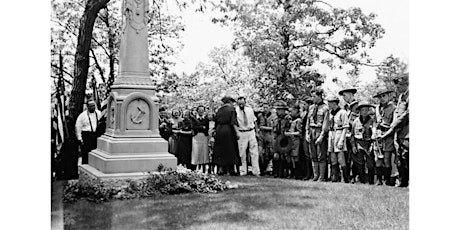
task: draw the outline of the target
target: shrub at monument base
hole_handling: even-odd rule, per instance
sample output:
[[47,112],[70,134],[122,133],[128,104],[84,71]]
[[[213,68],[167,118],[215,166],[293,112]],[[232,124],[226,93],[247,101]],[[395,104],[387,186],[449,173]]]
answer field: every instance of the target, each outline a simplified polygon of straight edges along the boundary
[[191,171],[179,166],[176,172],[171,170],[158,173],[151,173],[145,178],[135,180],[127,179],[123,179],[107,181],[99,181],[86,175],[80,174],[80,180],[73,180],[69,182],[64,191],[64,202],[72,202],[82,198],[95,202],[102,202],[117,199],[127,199],[149,197],[165,194],[175,194],[196,192],[197,193],[214,193],[228,189],[228,185],[219,180],[215,175],[206,174]]

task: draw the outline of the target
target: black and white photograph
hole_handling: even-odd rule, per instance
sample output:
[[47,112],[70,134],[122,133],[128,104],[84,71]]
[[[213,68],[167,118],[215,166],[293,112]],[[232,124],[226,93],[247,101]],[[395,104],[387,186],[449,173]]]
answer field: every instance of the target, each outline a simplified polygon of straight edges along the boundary
[[[418,10],[417,2],[406,0],[101,0],[50,0],[50,4],[42,3],[45,28],[34,28],[30,18],[23,35],[8,32],[24,45],[41,47],[39,51],[21,47],[10,58],[21,62],[11,76],[24,75],[31,71],[41,84],[29,83],[36,91],[17,88],[28,80],[8,85],[4,100],[15,104],[14,108],[25,107],[25,112],[5,111],[3,120],[17,129],[18,134],[6,132],[19,143],[4,153],[5,175],[10,178],[3,183],[1,197],[14,203],[4,207],[20,219],[9,219],[15,224],[4,229],[23,229],[22,224],[30,224],[37,229],[382,229],[456,228],[447,219],[455,222],[455,211],[440,205],[454,206],[458,199],[449,199],[459,191],[446,186],[456,185],[455,157],[456,129],[456,103],[445,101],[456,98],[458,84],[448,82],[443,78],[457,78],[445,71],[455,67],[457,58],[429,51],[457,52],[440,47],[454,47],[458,36],[447,34],[447,25],[433,20],[455,21],[452,14],[429,15],[430,9]],[[417,43],[413,41],[425,36],[413,35],[414,30],[445,40]],[[413,11],[431,18],[413,24]],[[431,215],[440,215],[441,220],[424,225]],[[43,211],[21,212],[33,206]],[[44,222],[43,226],[29,218],[33,216]],[[409,141],[409,129],[413,132],[412,145]],[[25,92],[25,100],[14,97]],[[36,53],[38,57],[28,58],[28,53]],[[410,151],[415,152],[414,159],[409,159]],[[440,128],[450,129],[453,133],[443,132]],[[442,9],[454,11],[446,4]],[[22,184],[18,188],[10,180]]]

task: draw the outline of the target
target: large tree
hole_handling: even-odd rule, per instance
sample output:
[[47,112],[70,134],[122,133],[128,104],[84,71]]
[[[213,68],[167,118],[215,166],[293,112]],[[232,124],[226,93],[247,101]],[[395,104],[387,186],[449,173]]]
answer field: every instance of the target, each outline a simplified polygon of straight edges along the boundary
[[222,5],[216,5],[225,15],[214,21],[234,25],[236,38],[234,48],[242,47],[260,71],[258,78],[261,87],[267,89],[264,97],[274,94],[276,98],[296,97],[302,94],[309,93],[309,89],[322,83],[324,76],[314,71],[309,67],[316,63],[325,63],[331,68],[342,68],[346,65],[351,66],[350,74],[357,73],[360,65],[372,65],[366,51],[374,46],[376,42],[384,33],[384,29],[374,22],[376,15],[372,13],[364,14],[360,8],[354,8],[344,9],[336,8],[323,1],[309,0],[255,0],[250,2],[234,0],[228,0]]

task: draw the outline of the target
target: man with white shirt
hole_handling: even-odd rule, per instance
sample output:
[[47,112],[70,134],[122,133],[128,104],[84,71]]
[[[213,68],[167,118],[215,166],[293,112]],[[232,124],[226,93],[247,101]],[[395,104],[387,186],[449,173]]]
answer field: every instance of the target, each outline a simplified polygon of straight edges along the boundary
[[245,105],[246,101],[245,97],[241,96],[237,100],[238,105],[236,108],[238,126],[239,136],[240,138],[238,139],[239,153],[241,158],[240,175],[247,175],[247,167],[246,150],[249,145],[249,152],[251,159],[252,171],[253,175],[258,177],[260,176],[259,161],[258,145],[256,137],[257,128],[256,123],[257,120],[252,109],[246,106]]
[[80,143],[82,147],[82,164],[88,164],[88,153],[97,147],[97,135],[96,130],[99,119],[102,117],[100,111],[96,109],[96,103],[92,100],[87,101],[87,110],[82,112],[78,117],[76,123],[75,127],[76,133],[77,138]]

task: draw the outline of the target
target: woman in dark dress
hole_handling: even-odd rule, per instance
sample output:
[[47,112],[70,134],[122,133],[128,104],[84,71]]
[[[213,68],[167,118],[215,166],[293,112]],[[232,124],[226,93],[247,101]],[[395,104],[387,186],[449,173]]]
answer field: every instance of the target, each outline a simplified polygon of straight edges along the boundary
[[239,135],[237,125],[236,112],[232,104],[232,102],[235,100],[230,97],[224,97],[221,101],[225,104],[216,112],[215,123],[216,127],[215,140],[213,152],[212,162],[219,166],[218,174],[221,175],[226,174],[228,171],[231,175],[235,174],[234,167],[235,165],[239,165],[240,161],[238,149],[238,144],[237,140]]
[[192,142],[192,125],[190,115],[190,111],[185,110],[183,114],[183,119],[179,124],[179,132],[177,133],[178,137],[178,151],[177,156],[178,160],[178,164],[181,164],[189,169],[193,170],[197,169],[195,168],[197,167],[191,164]]

